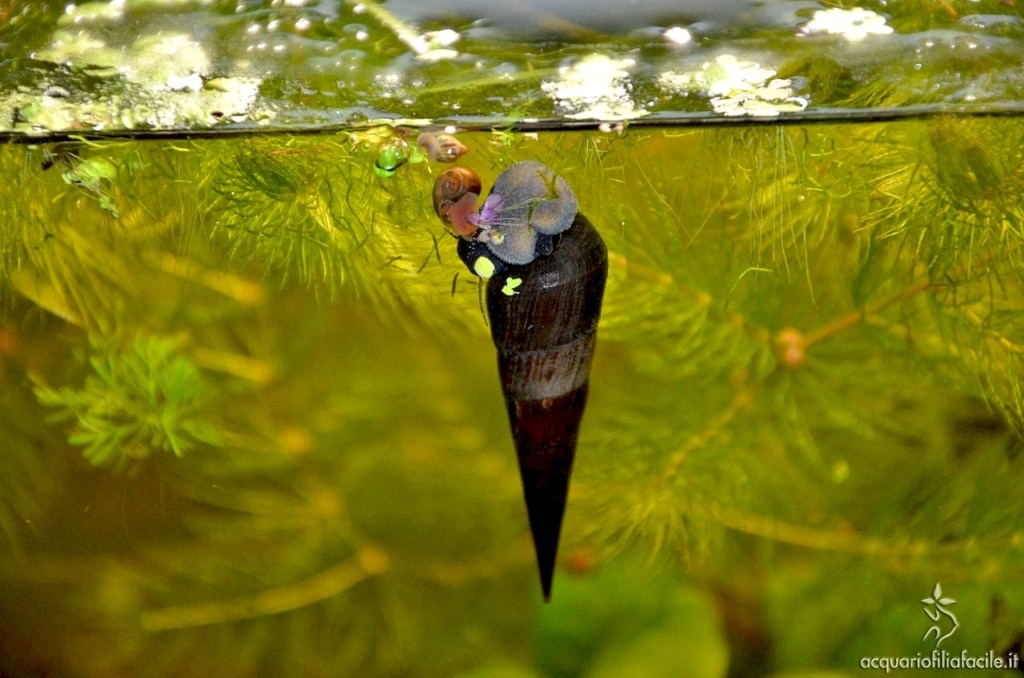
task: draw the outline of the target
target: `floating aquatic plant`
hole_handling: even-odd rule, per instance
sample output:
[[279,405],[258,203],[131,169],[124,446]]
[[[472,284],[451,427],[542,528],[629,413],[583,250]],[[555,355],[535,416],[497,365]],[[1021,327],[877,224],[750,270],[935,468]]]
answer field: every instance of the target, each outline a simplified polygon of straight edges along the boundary
[[744,116],[761,117],[775,117],[785,112],[797,112],[805,109],[808,104],[807,98],[796,93],[791,80],[775,78],[776,69],[738,58],[731,54],[721,54],[712,62],[705,62],[699,70],[686,72],[668,70],[659,75],[659,84],[665,89],[676,93],[697,92],[708,97],[715,112],[730,117]]
[[858,42],[863,40],[869,35],[887,35],[893,33],[893,28],[887,25],[885,17],[872,11],[861,8],[844,9],[840,8],[831,8],[826,10],[816,10],[810,22],[800,27],[799,34],[804,35],[810,35],[822,33],[833,35],[839,35],[852,42]]
[[630,80],[630,71],[636,64],[634,60],[627,58],[617,59],[595,52],[580,59],[571,65],[559,69],[558,78],[541,83],[541,88],[551,96],[569,119],[626,120],[644,116],[648,113],[633,102]]

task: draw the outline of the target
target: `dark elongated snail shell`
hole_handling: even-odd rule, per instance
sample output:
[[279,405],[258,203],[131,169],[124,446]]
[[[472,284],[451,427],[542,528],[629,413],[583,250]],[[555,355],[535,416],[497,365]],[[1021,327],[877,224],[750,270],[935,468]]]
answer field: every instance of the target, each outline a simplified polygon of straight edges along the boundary
[[[549,599],[557,549],[579,429],[587,397],[590,372],[608,267],[607,250],[595,227],[578,211],[576,199],[568,185],[550,169],[534,161],[516,164],[498,177],[480,215],[466,217],[466,225],[476,225],[477,231],[459,239],[459,256],[475,274],[488,278],[486,296],[492,337],[497,349],[499,372],[516,449],[545,601]],[[456,202],[464,196],[449,194]]]

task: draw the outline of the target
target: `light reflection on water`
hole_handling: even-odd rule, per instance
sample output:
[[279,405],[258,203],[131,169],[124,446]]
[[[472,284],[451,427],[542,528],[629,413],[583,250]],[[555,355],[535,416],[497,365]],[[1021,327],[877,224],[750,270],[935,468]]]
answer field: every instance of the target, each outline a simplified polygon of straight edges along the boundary
[[530,38],[546,36],[584,37],[593,32],[616,37],[654,27],[678,25],[695,27],[702,32],[711,33],[733,31],[754,27],[796,27],[800,16],[822,6],[818,3],[809,1],[776,0],[769,2],[742,0],[697,0],[683,3],[659,0],[627,3],[605,0],[583,3],[570,1],[494,3],[483,5],[465,0],[442,0],[438,2],[422,3],[399,0],[387,3],[394,13],[416,23],[441,22],[460,24],[454,17],[464,18],[495,36]]
[[[733,116],[801,118],[899,111],[916,107],[973,107],[990,112],[1019,106],[1019,73],[1024,62],[1024,30],[1017,4],[986,0],[962,8],[922,1],[840,9],[825,3],[779,0],[773,2],[687,3],[682,11],[667,2],[592,7],[495,3],[480,8],[469,4],[324,2],[239,5],[230,12],[192,6],[152,9],[123,4],[84,3],[58,15],[23,9],[10,35],[9,50],[28,57],[0,63],[2,124],[19,133],[177,129],[286,129],[298,126],[362,125],[374,120],[446,121],[480,128],[517,126],[539,119],[551,126],[567,122],[613,123],[649,116],[662,125],[696,118],[713,121]],[[663,86],[667,75],[694,77],[725,58],[775,74],[761,84],[766,94],[752,104],[716,105],[712,83],[684,88]],[[566,106],[564,98],[551,94],[580,79],[581,69],[593,76],[581,81],[600,103]],[[765,105],[773,79],[788,82],[784,106]],[[609,102],[620,89],[628,95],[628,104]],[[605,73],[594,66],[598,59],[609,65]]]

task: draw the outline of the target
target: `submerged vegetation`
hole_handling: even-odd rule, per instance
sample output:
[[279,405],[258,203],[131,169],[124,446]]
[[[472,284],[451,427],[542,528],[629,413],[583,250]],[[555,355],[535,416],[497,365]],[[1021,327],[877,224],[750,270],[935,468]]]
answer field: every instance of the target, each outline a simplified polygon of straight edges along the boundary
[[142,335],[129,347],[105,347],[94,342],[89,363],[94,373],[86,377],[83,389],[38,387],[35,391],[40,404],[58,409],[57,414],[48,418],[53,422],[72,422],[74,428],[67,437],[70,444],[83,447],[83,455],[94,465],[112,465],[122,468],[132,459],[142,459],[157,451],[170,452],[180,457],[198,444],[217,445],[220,440],[211,412],[217,411],[209,404],[212,388],[202,379],[194,363],[176,353],[173,338]]
[[438,164],[395,160],[376,172],[380,150],[408,137],[401,128],[318,136],[4,147],[0,167],[21,189],[0,203],[0,277],[3,281],[0,524],[0,633],[25,649],[49,637],[45,656],[7,649],[0,670],[31,665],[82,675],[174,675],[183,662],[206,675],[267,675],[301,666],[303,675],[507,675],[604,676],[677,662],[699,676],[858,672],[860,657],[930,652],[920,600],[938,588],[955,600],[960,628],[942,646],[975,653],[1019,651],[1024,630],[1024,486],[1020,482],[1024,428],[1024,134],[1017,119],[938,118],[894,123],[522,135],[504,132],[459,135],[486,187],[515,160],[539,159],[566,179],[608,244],[611,264],[597,355],[563,535],[563,568],[551,605],[540,610],[519,486],[476,283],[461,275],[453,241],[433,215],[429,196]]

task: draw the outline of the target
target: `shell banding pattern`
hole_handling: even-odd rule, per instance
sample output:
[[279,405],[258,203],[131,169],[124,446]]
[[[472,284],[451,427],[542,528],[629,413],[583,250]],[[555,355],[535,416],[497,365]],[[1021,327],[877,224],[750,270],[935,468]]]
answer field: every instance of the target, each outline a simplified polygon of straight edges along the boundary
[[520,162],[500,174],[478,212],[479,180],[467,170],[459,170],[467,176],[440,176],[435,184],[434,201],[436,212],[457,234],[459,256],[473,273],[487,280],[485,298],[491,336],[497,352],[498,370],[518,463],[544,598],[549,599],[574,457],[589,386],[589,378],[608,267],[607,249],[597,230],[578,210],[577,200],[568,185],[549,168],[535,161]]

